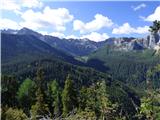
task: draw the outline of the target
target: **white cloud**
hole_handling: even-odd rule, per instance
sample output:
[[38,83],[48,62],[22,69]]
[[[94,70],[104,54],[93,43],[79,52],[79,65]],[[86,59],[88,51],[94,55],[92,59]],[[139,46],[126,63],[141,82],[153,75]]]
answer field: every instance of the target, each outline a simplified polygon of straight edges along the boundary
[[84,33],[91,32],[99,30],[104,27],[111,27],[113,24],[112,20],[107,17],[100,14],[96,14],[94,17],[95,19],[87,23],[85,23],[79,20],[75,20],[73,23],[73,29],[78,31],[79,29],[80,33]]
[[80,37],[74,35],[70,35],[66,36],[62,33],[60,32],[55,32],[49,33],[46,31],[37,31],[43,35],[48,35],[60,38],[73,39],[80,39]]
[[152,21],[159,20],[160,22],[160,6],[159,6],[155,9],[154,13],[153,13],[150,15],[146,17],[140,16],[140,18],[141,18],[145,21]]
[[49,34],[43,31],[41,32],[39,32],[43,34],[44,32],[45,35],[49,35],[60,38],[73,39],[86,39],[86,38],[92,41],[99,42],[99,41],[103,41],[109,38],[109,36],[105,33],[101,34],[96,32],[93,32],[89,34],[83,35],[80,37],[73,35],[69,35],[67,36],[62,33],[58,32],[54,32],[50,33]]
[[37,31],[43,35],[48,35],[60,38],[66,38],[64,34],[59,32],[55,32],[49,33],[46,31]]
[[26,22],[21,22],[20,23],[19,22],[20,26],[29,28],[30,29],[34,30],[38,30],[38,28],[40,28],[45,27],[39,23],[34,22],[30,21],[24,21]]
[[16,24],[16,22],[9,19],[4,18],[0,18],[0,29],[20,29],[21,28],[18,24],[17,22]]
[[40,0],[22,0],[22,3],[21,3],[23,7],[34,8],[41,8],[43,5],[42,1],[41,3]]
[[1,4],[0,9],[4,10],[13,11],[16,13],[22,13],[20,12],[23,7],[30,8],[41,8],[43,5],[42,1],[41,3],[40,0],[20,0],[22,1],[16,0],[1,0],[0,3]]
[[142,27],[138,27],[135,29],[135,33],[142,34],[144,34],[149,32],[148,29],[149,31],[149,26],[146,26]]
[[49,33],[49,35],[60,38],[65,38],[65,35],[63,33],[57,32],[51,32],[53,33]]
[[43,35],[48,35],[48,32],[46,31],[36,31],[39,33]]
[[38,29],[43,27],[45,25],[43,25],[38,21],[41,19],[42,15],[40,12],[35,13],[33,10],[28,10],[22,14],[21,17],[21,18],[25,21],[21,22],[20,23],[21,26],[29,28],[34,30],[38,30]]
[[135,12],[136,11],[146,7],[146,4],[142,3],[143,4],[139,4],[139,5],[134,7],[133,5],[132,7]]
[[69,35],[64,38],[69,39],[78,39],[80,38],[74,35]]
[[131,32],[135,30],[132,28],[131,27],[128,23],[124,23],[123,25],[117,28],[114,28],[112,32],[112,34],[128,34],[133,33]]
[[[65,27],[66,23],[71,22],[73,19],[73,15],[70,14],[68,10],[69,9],[64,8],[52,9],[49,7],[45,7],[43,11],[44,12],[35,12],[32,10],[28,10],[21,15],[23,16],[21,16],[24,20],[21,24],[22,26],[25,25],[25,27],[32,27],[32,29],[36,30],[43,27],[49,26],[49,27],[54,29],[58,31],[65,31],[66,28]],[[32,26],[33,24],[33,28]]]
[[84,35],[81,37],[79,38],[83,39],[86,38],[93,41],[98,42],[103,41],[109,38],[109,37],[106,33],[100,34],[96,32],[92,32],[92,33],[85,35]]
[[112,34],[133,34],[131,33],[143,34],[148,33],[148,31],[149,27],[147,26],[134,28],[129,25],[129,23],[124,23],[123,25],[117,28],[114,28],[112,32]]
[[17,1],[13,0],[1,0],[0,3],[0,9],[3,10],[12,11],[16,13],[20,13],[19,12],[21,8],[19,4],[18,5]]

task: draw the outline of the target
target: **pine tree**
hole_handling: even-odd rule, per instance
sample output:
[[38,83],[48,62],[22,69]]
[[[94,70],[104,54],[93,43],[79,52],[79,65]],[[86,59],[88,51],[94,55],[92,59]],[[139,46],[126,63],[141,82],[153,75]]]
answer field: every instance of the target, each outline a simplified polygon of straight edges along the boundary
[[4,75],[3,77],[2,75],[1,81],[1,85],[2,89],[1,93],[2,99],[1,97],[2,101],[2,106],[6,106],[6,105],[10,107],[13,107],[17,105],[17,101],[16,96],[18,89],[19,83],[18,85],[18,80],[13,76]]
[[31,109],[31,114],[33,115],[31,115],[33,120],[37,118],[38,117],[43,117],[49,115],[49,110],[47,104],[45,103],[44,96],[44,74],[42,68],[40,68],[39,70],[38,68],[37,75],[37,79],[36,77],[37,84],[36,99],[37,100],[35,105],[33,105]]
[[159,32],[157,31],[160,30],[160,21],[156,20],[153,22],[153,26],[150,26],[150,30],[148,31],[155,33]]
[[54,81],[52,81],[49,87],[49,90],[51,98],[51,102],[54,114],[55,117],[59,116],[62,112],[62,108],[61,97],[61,90],[59,86],[59,85],[55,79]]
[[65,83],[64,89],[62,93],[62,98],[63,110],[63,114],[64,116],[68,114],[67,113],[71,112],[73,109],[77,107],[77,98],[76,91],[74,87],[73,81],[71,80],[70,75],[68,75],[66,80]]
[[111,105],[112,105],[111,102],[110,102],[108,97],[110,96],[107,94],[107,89],[106,82],[104,80],[101,82],[97,83],[98,85],[97,93],[98,92],[97,94],[98,100],[100,106],[99,107],[101,114],[101,116],[103,120],[107,119],[111,119],[113,116],[112,117],[113,113],[112,115],[112,109],[113,109]]

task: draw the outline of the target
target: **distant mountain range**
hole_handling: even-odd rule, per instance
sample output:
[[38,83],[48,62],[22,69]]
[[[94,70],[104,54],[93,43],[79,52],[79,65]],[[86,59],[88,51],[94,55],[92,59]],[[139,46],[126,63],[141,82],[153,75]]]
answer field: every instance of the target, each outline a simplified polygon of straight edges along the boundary
[[23,35],[31,35],[42,41],[46,43],[54,48],[58,49],[65,52],[66,53],[68,53],[73,56],[77,56],[77,55],[79,56],[86,55],[92,52],[93,51],[94,51],[103,46],[103,42],[99,43],[94,42],[87,39],[60,39],[60,38],[47,35],[43,35],[37,32],[31,30],[27,28],[22,28],[22,29],[17,31],[15,30],[2,30],[1,32],[6,34]]
[[99,42],[95,42],[88,39],[64,39],[66,38],[60,39],[60,38],[47,35],[43,35],[39,33],[34,31],[27,28],[23,28],[19,30],[10,30],[12,29],[6,30],[2,30],[1,32],[6,34],[23,35],[27,36],[27,35],[31,36],[31,35],[42,41],[46,43],[52,47],[69,54],[73,56],[82,56],[87,55],[94,51],[107,45],[113,46],[114,50],[122,51],[139,50],[150,49],[154,49],[159,50],[160,42],[160,33],[155,34],[151,34],[144,38],[136,38],[132,37],[128,38],[124,37],[120,38],[111,38],[104,40],[106,41]]

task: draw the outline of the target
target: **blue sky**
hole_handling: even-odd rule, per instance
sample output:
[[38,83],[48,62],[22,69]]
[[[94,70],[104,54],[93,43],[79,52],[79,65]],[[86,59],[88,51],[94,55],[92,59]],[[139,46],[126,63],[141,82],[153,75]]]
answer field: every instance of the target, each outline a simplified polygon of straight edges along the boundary
[[152,21],[156,20],[160,20],[160,2],[156,1],[152,2],[153,1],[133,1],[135,2],[127,1],[116,1],[112,2],[102,1],[101,2],[95,1],[90,1],[86,2],[82,1],[74,2],[76,1],[58,2],[49,1],[44,3],[44,0],[3,0],[2,3],[1,10],[2,14],[0,19],[0,29],[20,29],[23,27],[27,27],[43,34],[46,34],[56,36],[63,38],[86,38],[90,39],[94,41],[101,41],[106,39],[109,37],[145,37],[148,33],[148,26],[152,25]]

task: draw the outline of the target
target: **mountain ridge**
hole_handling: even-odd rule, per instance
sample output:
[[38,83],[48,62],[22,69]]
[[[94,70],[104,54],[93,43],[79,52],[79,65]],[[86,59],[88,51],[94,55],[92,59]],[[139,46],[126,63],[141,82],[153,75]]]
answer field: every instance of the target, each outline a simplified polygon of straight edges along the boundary
[[95,42],[88,39],[66,39],[67,38],[60,39],[60,38],[48,35],[43,35],[30,29],[26,28],[23,28],[17,31],[13,30],[4,30],[0,31],[3,33],[16,34],[23,34],[36,36],[39,39],[53,47],[60,50],[68,53],[73,56],[84,56],[89,54],[93,52],[106,45],[110,45],[115,46],[114,49],[120,51],[140,50],[149,49],[154,49],[158,47],[156,46],[160,46],[160,32],[159,32],[156,34],[151,33],[151,34],[144,38],[125,37],[115,38],[109,38],[104,41],[99,42]]
[[38,39],[36,36],[23,34],[11,34],[1,33],[1,38],[2,50],[1,48],[2,56],[2,64],[5,63],[15,62],[14,61],[17,63],[19,61],[25,61],[29,60],[28,58],[36,59],[45,58],[49,58],[61,60],[71,63],[76,64],[80,64],[80,65],[84,64],[74,59],[74,57],[57,49],[52,47],[46,43]]

